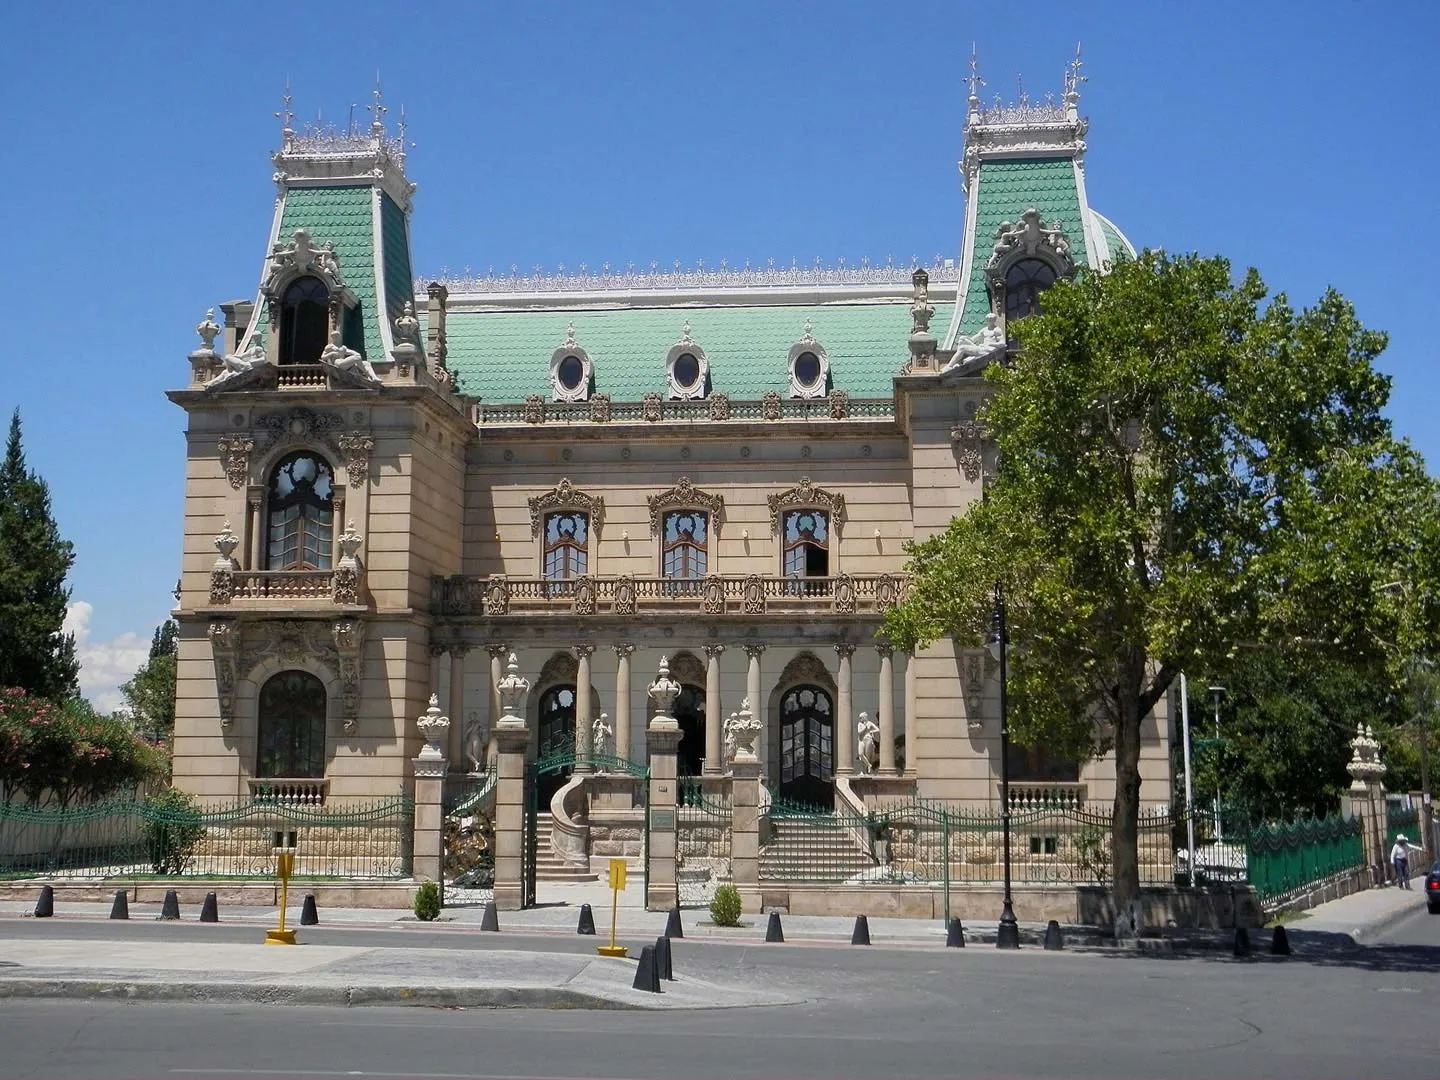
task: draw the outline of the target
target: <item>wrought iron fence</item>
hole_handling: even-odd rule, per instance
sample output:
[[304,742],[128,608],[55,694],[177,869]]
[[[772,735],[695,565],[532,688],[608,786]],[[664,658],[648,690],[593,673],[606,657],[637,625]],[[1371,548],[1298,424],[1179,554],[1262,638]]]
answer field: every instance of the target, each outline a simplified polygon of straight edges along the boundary
[[878,863],[873,853],[872,821],[848,807],[832,808],[793,801],[772,793],[761,823],[759,874],[762,880],[825,884],[894,881],[885,866]]
[[732,811],[727,788],[716,787],[706,791],[703,779],[696,777],[682,777],[678,780],[676,818],[676,880],[679,906],[686,907],[709,905],[719,885],[732,881]]
[[1259,825],[1247,829],[1244,835],[1248,880],[1262,902],[1283,898],[1342,872],[1363,866],[1365,862],[1361,820],[1333,815],[1325,818]]
[[497,776],[496,765],[492,762],[485,771],[445,779],[443,798],[444,817],[458,817],[471,815],[493,801]]
[[274,876],[276,832],[296,832],[295,877],[389,880],[409,874],[414,802],[401,796],[337,806],[308,807],[249,800],[192,807],[125,800],[59,810],[0,804],[0,880],[44,876],[89,879],[176,877],[217,878],[268,878]]

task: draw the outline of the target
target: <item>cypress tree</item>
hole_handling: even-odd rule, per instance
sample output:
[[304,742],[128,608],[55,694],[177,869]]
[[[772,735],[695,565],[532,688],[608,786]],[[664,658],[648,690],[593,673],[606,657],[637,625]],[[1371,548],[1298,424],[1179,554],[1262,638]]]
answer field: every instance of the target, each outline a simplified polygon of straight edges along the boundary
[[0,466],[0,687],[19,687],[34,695],[54,699],[73,697],[78,691],[78,662],[73,635],[62,632],[70,593],[64,582],[74,561],[73,544],[62,539],[52,514],[48,485],[26,465],[22,442],[19,409],[12,416],[4,459]]

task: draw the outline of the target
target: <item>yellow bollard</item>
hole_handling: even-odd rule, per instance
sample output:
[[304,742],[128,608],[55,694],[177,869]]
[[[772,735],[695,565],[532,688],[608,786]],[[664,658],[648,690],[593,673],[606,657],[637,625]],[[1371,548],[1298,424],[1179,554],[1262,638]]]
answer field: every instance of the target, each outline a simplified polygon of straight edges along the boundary
[[279,909],[279,928],[266,930],[265,945],[296,945],[296,931],[286,928],[286,914],[288,898],[288,882],[293,871],[294,852],[296,845],[296,832],[283,833],[277,832],[274,850],[277,857],[277,874],[281,883],[281,893]]
[[610,945],[597,947],[598,954],[602,956],[624,958],[628,953],[627,947],[616,946],[616,929],[618,902],[618,892],[626,889],[626,862],[622,859],[611,859],[609,863],[609,885],[612,890],[612,919],[610,941]]

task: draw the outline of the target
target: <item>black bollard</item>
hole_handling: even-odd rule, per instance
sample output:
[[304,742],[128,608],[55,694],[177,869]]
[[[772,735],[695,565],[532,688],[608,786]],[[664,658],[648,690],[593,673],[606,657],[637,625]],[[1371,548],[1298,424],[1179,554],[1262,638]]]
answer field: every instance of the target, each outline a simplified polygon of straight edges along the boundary
[[482,914],[481,931],[486,931],[497,932],[500,930],[497,911],[494,901],[491,901],[486,904]]
[[319,923],[316,901],[313,893],[307,893],[303,902],[300,922],[301,926],[313,926]]
[[634,989],[652,993],[661,993],[657,972],[655,946],[646,944],[642,949],[632,987]]
[[178,920],[181,918],[177,890],[171,889],[166,891],[162,907],[162,911],[159,917],[162,920]]
[[770,912],[765,939],[766,943],[784,943],[784,937],[780,914],[777,910]]
[[1233,955],[1238,958],[1248,957],[1251,953],[1251,946],[1247,929],[1245,928],[1236,928],[1235,933],[1233,951]]
[[956,917],[951,919],[947,927],[946,947],[965,947],[965,942],[963,926],[960,918]]
[[44,885],[41,890],[34,909],[33,916],[37,918],[53,917],[54,912],[54,894],[53,887],[49,885]]
[[664,936],[668,938],[679,938],[683,939],[684,935],[681,920],[680,908],[676,905],[668,913]]
[[203,901],[199,919],[200,923],[219,923],[217,894],[213,891],[207,893]]
[[1062,932],[1058,921],[1053,919],[1048,922],[1044,939],[1043,948],[1048,951],[1060,951],[1064,948]]
[[115,892],[111,910],[109,918],[113,920],[129,920],[128,905],[128,897],[126,891],[122,889]]
[[861,913],[856,918],[851,940],[851,945],[863,945],[867,946],[871,944],[867,916]]
[[596,931],[592,908],[590,904],[582,904],[580,911],[576,934],[594,936]]
[[673,966],[673,956],[671,939],[662,936],[656,939],[655,950],[656,976],[659,980],[674,981]]
[[1271,942],[1271,955],[1280,956],[1290,956],[1292,952],[1288,937],[1288,933],[1284,925],[1275,927]]

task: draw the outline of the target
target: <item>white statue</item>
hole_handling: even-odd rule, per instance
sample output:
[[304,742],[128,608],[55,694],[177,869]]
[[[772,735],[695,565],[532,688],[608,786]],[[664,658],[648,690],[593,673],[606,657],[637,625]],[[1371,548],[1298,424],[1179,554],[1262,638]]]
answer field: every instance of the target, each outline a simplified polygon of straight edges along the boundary
[[730,763],[735,760],[737,749],[737,728],[739,724],[739,715],[733,711],[723,723],[723,758],[726,763]]
[[221,359],[223,371],[209,382],[208,386],[213,387],[266,366],[269,362],[264,346],[257,341],[247,349],[237,354],[226,354]]
[[294,231],[291,245],[287,246],[278,242],[273,246],[271,260],[277,270],[291,267],[300,274],[319,272],[332,278],[338,277],[338,261],[335,255],[333,243],[329,242],[319,247],[313,245],[308,231],[302,228]]
[[337,370],[351,372],[374,384],[379,384],[380,380],[370,363],[358,352],[344,345],[341,341],[341,332],[337,329],[332,331],[329,342],[319,357],[320,362]]
[[958,337],[955,343],[955,354],[942,370],[947,371],[960,365],[966,360],[988,355],[1005,344],[1005,336],[999,325],[998,315],[992,311],[986,315],[985,326],[973,335]]
[[858,719],[859,752],[858,759],[861,775],[869,775],[878,768],[879,730],[878,725],[870,719],[866,712],[861,712]]
[[487,764],[487,738],[478,717],[473,716],[465,726],[464,745],[464,753],[470,764],[472,772],[482,772]]
[[613,728],[608,722],[608,714],[601,712],[592,723],[592,751],[595,755],[606,756],[612,752],[610,739],[613,735]]

